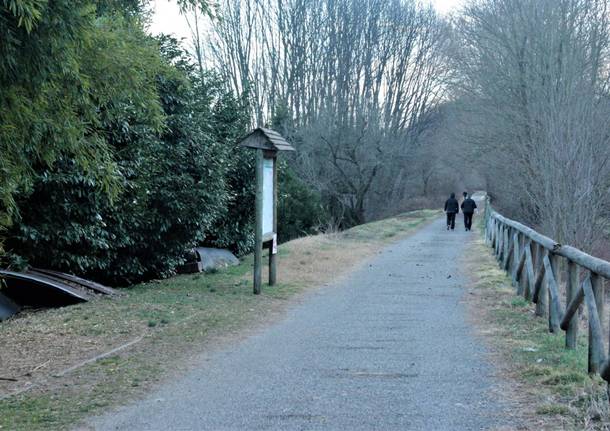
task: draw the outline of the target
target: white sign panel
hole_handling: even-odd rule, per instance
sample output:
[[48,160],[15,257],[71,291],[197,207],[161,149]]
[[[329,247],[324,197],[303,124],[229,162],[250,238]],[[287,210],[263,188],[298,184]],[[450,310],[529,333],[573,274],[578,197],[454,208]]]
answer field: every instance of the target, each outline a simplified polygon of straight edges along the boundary
[[271,159],[264,159],[263,164],[263,204],[262,219],[263,235],[272,234],[273,232],[273,213],[274,193],[273,170],[274,161]]

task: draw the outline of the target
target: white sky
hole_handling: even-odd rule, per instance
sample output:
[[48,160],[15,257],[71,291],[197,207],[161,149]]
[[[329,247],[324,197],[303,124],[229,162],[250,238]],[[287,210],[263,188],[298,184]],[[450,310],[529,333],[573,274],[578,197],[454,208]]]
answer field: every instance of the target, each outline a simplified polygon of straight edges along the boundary
[[454,11],[460,8],[460,7],[464,2],[464,0],[429,0],[430,3],[436,8],[439,13],[444,15]]
[[183,37],[190,38],[190,32],[188,26],[184,17],[180,15],[179,9],[175,0],[153,0],[152,4],[154,11],[154,13],[149,31],[153,34],[163,33],[172,34],[178,38]]
[[[179,38],[183,37],[190,38],[190,31],[184,18],[180,15],[178,7],[175,0],[154,0],[152,3],[154,10],[153,19],[150,28],[150,33],[155,34],[161,33],[172,34]],[[442,14],[446,14],[458,9],[465,0],[427,0]]]

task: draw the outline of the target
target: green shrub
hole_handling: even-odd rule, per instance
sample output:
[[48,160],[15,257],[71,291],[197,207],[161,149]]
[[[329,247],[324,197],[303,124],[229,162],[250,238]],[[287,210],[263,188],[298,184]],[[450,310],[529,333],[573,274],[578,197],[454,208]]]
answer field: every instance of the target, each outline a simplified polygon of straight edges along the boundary
[[214,120],[211,124],[216,141],[223,142],[227,150],[227,159],[226,185],[228,196],[227,204],[223,212],[214,225],[205,241],[206,245],[230,249],[238,255],[242,255],[251,251],[254,246],[254,215],[255,173],[254,169],[255,161],[255,152],[238,146],[239,138],[247,134],[249,121],[246,98],[239,99],[225,93],[221,95],[213,110]]
[[285,164],[280,164],[280,169],[278,173],[278,192],[278,238],[283,242],[302,236],[316,233],[323,229],[327,223],[330,217],[323,204],[319,194],[309,188],[304,182],[300,180],[289,166]]
[[[205,240],[218,222],[225,218],[232,202],[241,201],[240,194],[232,189],[230,176],[237,167],[243,170],[230,156],[232,150],[226,143],[235,141],[234,130],[224,130],[215,136],[209,125],[226,121],[218,118],[217,109],[230,96],[221,94],[221,82],[212,77],[199,77],[195,75],[175,41],[165,38],[160,42],[166,64],[159,69],[156,78],[158,93],[165,117],[165,126],[160,136],[144,115],[135,115],[129,100],[113,100],[112,105],[104,108],[113,113],[105,116],[108,142],[113,149],[123,185],[121,194],[114,200],[101,191],[98,182],[71,159],[62,158],[50,168],[41,167],[31,193],[20,199],[21,217],[10,232],[7,247],[14,256],[27,259],[31,265],[62,270],[75,273],[110,284],[124,285],[152,278],[171,275],[177,265],[181,264],[186,251]],[[225,241],[235,240],[236,234]]]
[[[27,117],[21,111],[47,122],[25,121],[32,126],[0,128],[0,148],[27,141],[22,170],[4,170],[8,177],[0,176],[4,189],[0,191],[0,254],[4,245],[7,253],[0,255],[0,264],[18,269],[28,265],[70,272],[111,285],[124,285],[172,275],[192,247],[200,244],[228,248],[240,255],[250,252],[254,244],[254,152],[237,146],[240,137],[247,133],[251,117],[247,94],[237,98],[219,77],[195,68],[187,53],[170,37],[153,38],[146,34],[138,17],[146,3],[133,0],[105,0],[90,8],[79,2],[72,12],[68,1],[50,2],[37,28],[53,27],[48,41],[42,33],[18,34],[30,42],[27,48],[37,52],[48,46],[65,46],[66,56],[57,57],[68,65],[51,63],[50,74],[33,87],[41,100],[19,99],[17,106],[8,98],[36,74],[25,69],[19,78],[5,61],[0,61],[0,106],[14,106],[0,113],[9,125]],[[310,190],[285,164],[280,164],[279,236],[281,241],[316,232],[328,217],[318,195]],[[86,43],[74,48],[58,26],[61,20],[66,28],[78,24]],[[0,35],[16,26],[15,16],[0,5]],[[24,57],[15,40],[0,50],[18,58]],[[47,20],[56,16],[67,16],[54,24]],[[18,130],[21,136],[7,136],[6,131]],[[1,160],[0,165],[16,164],[15,160]],[[74,76],[61,75],[74,69]],[[67,110],[60,112],[54,104]]]

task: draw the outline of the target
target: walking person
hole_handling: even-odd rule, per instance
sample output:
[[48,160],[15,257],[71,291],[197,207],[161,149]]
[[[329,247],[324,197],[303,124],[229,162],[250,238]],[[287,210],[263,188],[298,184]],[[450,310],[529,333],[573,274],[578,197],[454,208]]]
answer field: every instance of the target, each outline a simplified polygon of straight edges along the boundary
[[447,230],[454,230],[455,226],[455,219],[458,212],[459,214],[459,203],[455,197],[455,193],[452,193],[445,203],[444,209],[446,213],[447,217]]
[[465,198],[461,205],[461,207],[464,217],[464,223],[466,232],[471,230],[473,216],[474,212],[477,206],[474,200],[465,192]]

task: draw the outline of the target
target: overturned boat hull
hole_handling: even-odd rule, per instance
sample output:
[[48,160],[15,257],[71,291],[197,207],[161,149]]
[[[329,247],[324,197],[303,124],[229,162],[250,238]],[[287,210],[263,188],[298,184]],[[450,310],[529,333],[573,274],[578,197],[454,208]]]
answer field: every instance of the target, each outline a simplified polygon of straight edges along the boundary
[[115,290],[97,283],[69,274],[48,270],[32,268],[26,272],[16,272],[4,270],[0,270],[0,320],[3,320],[17,313],[24,307],[38,308],[61,307],[88,301],[99,295],[118,295]]
[[4,285],[0,291],[3,295],[19,305],[33,307],[57,307],[79,303],[88,301],[92,297],[85,292],[73,287],[42,275],[27,273],[23,273],[0,270],[0,277],[4,280]]

